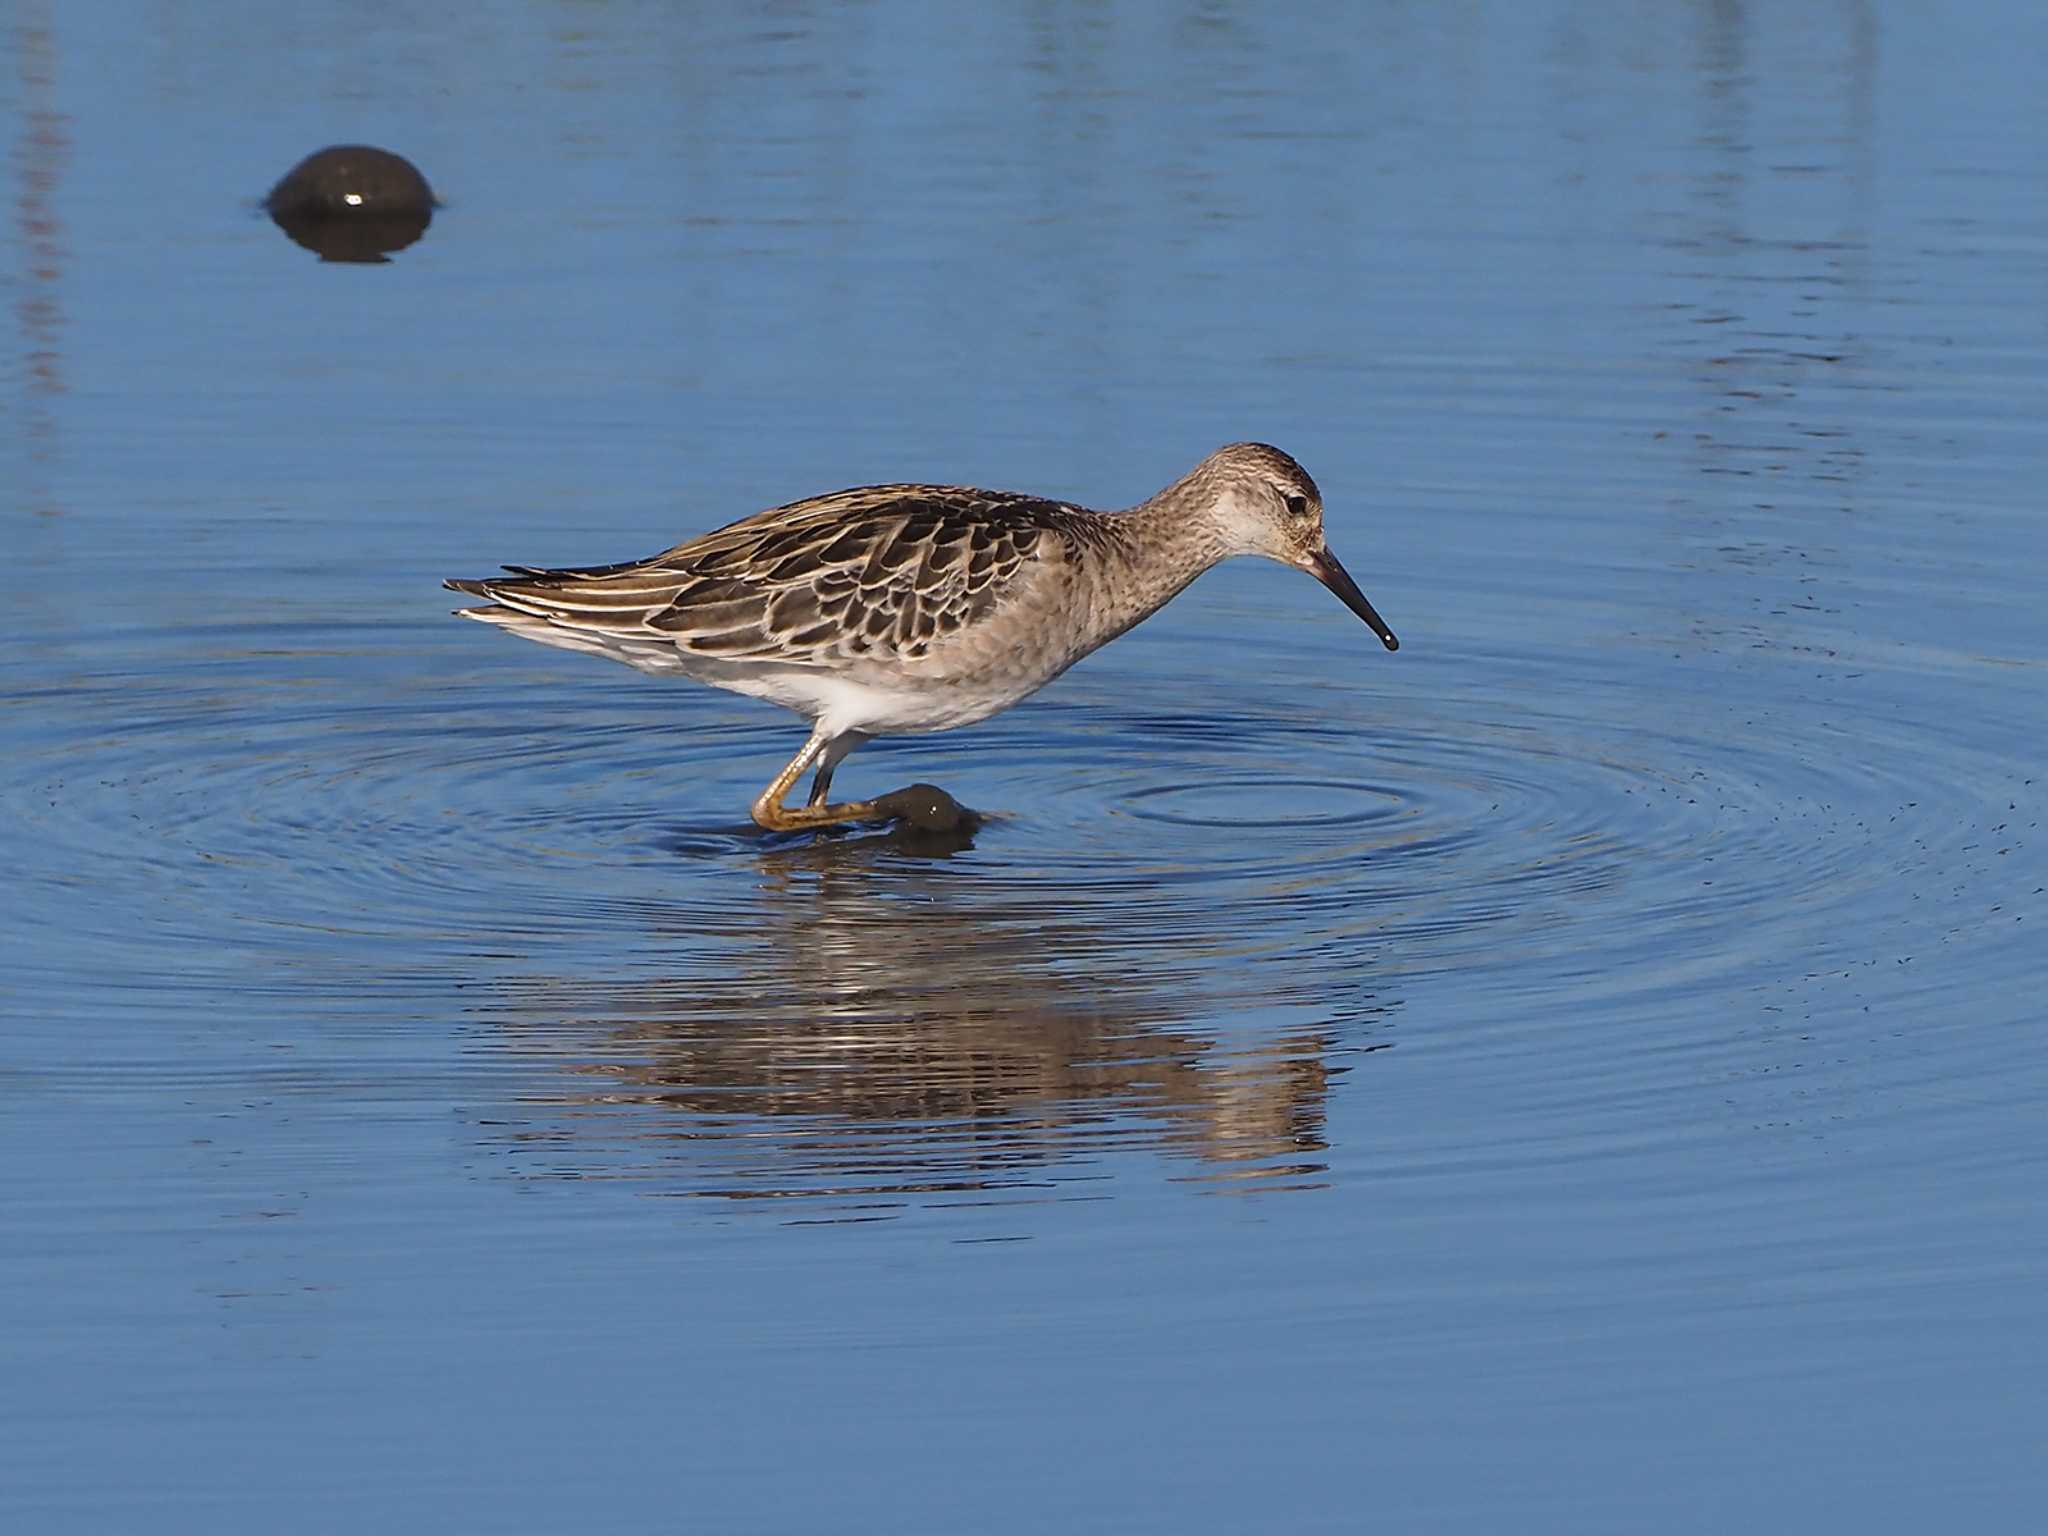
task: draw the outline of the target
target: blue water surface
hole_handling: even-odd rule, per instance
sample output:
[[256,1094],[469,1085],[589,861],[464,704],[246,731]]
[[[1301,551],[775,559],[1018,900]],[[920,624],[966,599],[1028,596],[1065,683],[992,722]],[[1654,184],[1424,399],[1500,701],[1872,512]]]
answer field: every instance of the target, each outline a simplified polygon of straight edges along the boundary
[[[0,507],[12,577],[0,659],[0,1528],[24,1531],[2031,1530],[2048,1495],[2042,1024],[2048,543],[2048,128],[2037,81],[2048,17],[2022,3],[1190,4],[684,6],[501,0],[461,8],[19,0],[0,77]],[[971,731],[873,744],[840,770],[848,794],[930,779],[992,816],[972,839],[760,837],[744,809],[803,736],[793,716],[452,621],[443,576],[637,557],[768,504],[872,480],[965,481],[1122,507],[1238,438],[1285,446],[1321,483],[1333,546],[1403,638],[1396,656],[1298,573],[1239,561],[1021,707]],[[425,236],[380,264],[323,262],[263,216],[263,194],[302,154],[339,141],[405,153],[443,200]]]

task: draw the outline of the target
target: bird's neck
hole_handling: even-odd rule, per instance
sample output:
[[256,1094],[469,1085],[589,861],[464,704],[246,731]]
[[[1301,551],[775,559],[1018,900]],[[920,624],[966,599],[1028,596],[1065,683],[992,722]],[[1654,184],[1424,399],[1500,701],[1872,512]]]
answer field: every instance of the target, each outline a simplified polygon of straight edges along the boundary
[[1128,511],[1103,515],[1095,526],[1104,543],[1104,558],[1098,568],[1098,601],[1114,623],[1112,634],[1119,634],[1157,610],[1198,577],[1233,553],[1218,527],[1197,503],[1174,494],[1180,487],[1175,487]]

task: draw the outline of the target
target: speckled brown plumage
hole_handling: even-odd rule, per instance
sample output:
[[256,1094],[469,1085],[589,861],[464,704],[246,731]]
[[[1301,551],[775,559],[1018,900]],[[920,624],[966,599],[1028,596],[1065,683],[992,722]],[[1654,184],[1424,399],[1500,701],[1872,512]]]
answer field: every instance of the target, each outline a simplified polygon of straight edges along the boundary
[[1031,496],[969,488],[904,484],[855,488],[771,509],[638,562],[556,570],[513,568],[514,576],[446,584],[551,623],[624,639],[655,640],[710,658],[826,665],[852,660],[913,661],[927,657],[935,643],[987,618],[1045,538],[1063,541],[1068,553],[1087,541],[1075,528],[1081,509]]
[[[675,673],[784,704],[814,722],[813,740],[755,806],[755,819],[775,828],[847,819],[875,805],[821,806],[835,764],[856,745],[876,734],[945,729],[983,719],[1028,695],[1159,607],[1203,571],[1233,554],[1257,554],[1311,571],[1377,630],[1390,650],[1396,642],[1323,543],[1319,490],[1292,458],[1264,444],[1234,444],[1211,455],[1182,479],[1126,513],[1101,512],[1038,496],[955,486],[889,484],[841,491],[766,510],[641,561],[565,569],[507,567],[508,576],[444,583],[489,603],[462,613],[547,644],[604,655],[650,672]],[[780,805],[791,781],[815,762],[819,773],[810,811],[790,812]]]

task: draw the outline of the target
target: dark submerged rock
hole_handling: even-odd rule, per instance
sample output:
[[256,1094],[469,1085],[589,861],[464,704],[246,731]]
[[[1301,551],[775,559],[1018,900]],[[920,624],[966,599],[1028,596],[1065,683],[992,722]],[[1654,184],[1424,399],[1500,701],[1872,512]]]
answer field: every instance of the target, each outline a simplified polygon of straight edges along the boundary
[[872,803],[879,814],[897,819],[907,826],[925,832],[946,833],[971,829],[978,818],[943,789],[930,784],[918,783],[885,794]]
[[425,177],[404,157],[369,145],[335,145],[318,151],[298,163],[271,189],[262,206],[293,241],[333,262],[383,262],[387,253],[413,244],[430,224],[437,202]]

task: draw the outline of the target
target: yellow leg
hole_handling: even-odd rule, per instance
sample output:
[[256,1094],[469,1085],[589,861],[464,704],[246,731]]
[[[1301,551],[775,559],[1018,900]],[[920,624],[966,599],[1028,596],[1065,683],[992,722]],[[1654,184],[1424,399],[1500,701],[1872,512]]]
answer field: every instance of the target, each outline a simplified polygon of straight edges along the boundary
[[[822,790],[829,788],[833,767],[866,737],[854,736],[828,737],[816,732],[754,802],[750,812],[756,824],[769,831],[791,831],[885,818],[893,814],[871,802],[822,803]],[[798,780],[815,763],[819,765],[821,792],[813,795],[812,803],[800,808],[790,808],[782,802]]]

